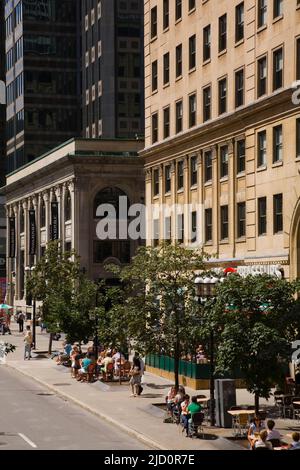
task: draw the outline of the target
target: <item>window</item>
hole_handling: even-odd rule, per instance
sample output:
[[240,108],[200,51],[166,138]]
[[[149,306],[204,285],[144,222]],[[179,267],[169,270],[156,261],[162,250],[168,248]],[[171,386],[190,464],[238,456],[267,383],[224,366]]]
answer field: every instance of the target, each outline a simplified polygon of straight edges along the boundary
[[282,15],[283,13],[283,0],[273,0],[273,18],[276,18]]
[[165,53],[163,57],[163,84],[165,85],[169,83],[170,75],[170,62],[169,53]]
[[157,60],[153,62],[152,63],[152,92],[157,91],[158,85],[158,64]]
[[257,88],[258,92],[257,93],[258,97],[260,97],[267,93],[267,61],[266,57],[262,57],[262,58],[258,60],[258,79]]
[[205,209],[205,242],[207,243],[212,241],[212,210],[210,207],[209,209]]
[[203,29],[203,60],[204,62],[210,59],[211,57],[211,26],[209,25]]
[[159,219],[154,219],[153,222],[153,243],[154,247],[158,246],[159,244]]
[[152,115],[152,143],[154,143],[158,141],[158,113],[156,113]]
[[164,128],[164,138],[168,138],[170,135],[170,107],[168,107],[163,110]]
[[243,139],[244,140],[239,140],[237,143],[237,148],[236,146],[237,152],[237,173],[240,173],[245,171],[245,140]]
[[219,93],[219,116],[227,111],[227,80],[225,77],[224,79],[220,80],[218,85]]
[[45,227],[46,223],[46,212],[45,201],[42,199],[40,207],[40,228]]
[[211,151],[207,151],[204,155],[204,181],[207,182],[212,180],[212,153]]
[[258,0],[258,27],[260,27],[264,26],[267,22],[267,0]]
[[153,196],[157,196],[159,193],[159,169],[154,169],[153,174]]
[[20,233],[23,233],[24,231],[24,210],[25,209],[21,208],[20,213],[20,217],[19,221],[20,225]]
[[226,49],[227,45],[227,15],[225,14],[219,18],[219,52],[221,52]]
[[191,240],[190,238],[191,243],[192,243],[196,242],[197,238],[197,212],[195,211],[194,210],[191,214]]
[[296,122],[296,156],[299,157],[300,157],[300,119],[297,119]]
[[278,194],[273,196],[273,214],[274,234],[278,233],[283,231],[283,198],[282,194]]
[[298,38],[296,44],[296,80],[300,80],[300,38]]
[[184,183],[184,163],[183,161],[179,161],[177,164],[177,190],[183,189]]
[[204,122],[210,119],[211,119],[211,87],[209,86],[204,89],[203,90],[203,120]]
[[267,233],[267,204],[266,197],[263,197],[258,199],[258,235],[263,235]]
[[273,53],[273,91],[277,90],[283,86],[283,50],[284,49],[280,48]]
[[263,166],[265,166],[267,163],[267,148],[266,131],[262,131],[258,133],[258,152],[257,163],[258,167]]
[[236,108],[243,105],[244,103],[244,71],[243,69],[238,71],[235,74],[235,104]]
[[165,232],[164,237],[167,242],[170,241],[171,241],[172,235],[172,225],[171,227],[172,220],[170,216],[165,218],[165,225],[164,223],[165,228]]
[[190,160],[190,182],[191,186],[193,186],[197,184],[197,156],[192,156]]
[[243,2],[236,6],[235,13],[235,23],[236,21],[235,28],[235,41],[238,42],[244,38],[244,2]]
[[178,214],[177,217],[177,234],[179,244],[184,242],[184,214]]
[[182,74],[182,44],[181,44],[176,47],[176,78],[181,76]]
[[175,19],[176,21],[180,19],[182,16],[182,0],[175,0]]
[[165,193],[167,193],[171,191],[171,167],[172,166],[168,165],[166,166],[165,167]]
[[164,30],[168,28],[169,26],[169,0],[163,0],[163,28]]
[[196,0],[189,0],[188,7],[189,11],[190,11],[196,8]]
[[238,238],[245,237],[246,233],[246,203],[244,202],[237,204],[237,236]]
[[224,177],[228,176],[228,146],[224,146],[220,148],[220,174],[221,178]]
[[196,125],[196,94],[194,94],[189,96],[189,126],[190,128]]
[[65,221],[67,221],[71,220],[71,195],[69,189],[65,195],[65,202],[64,213],[65,211],[64,217],[65,215]]
[[180,101],[176,103],[176,133],[178,133],[182,131],[183,112],[183,105],[182,101]]
[[151,9],[151,39],[157,36],[157,8],[155,5],[155,7]]
[[196,35],[194,35],[189,38],[189,70],[194,69],[196,66]]
[[221,206],[221,240],[227,239],[228,237],[228,205],[223,205],[225,206]]
[[273,163],[277,162],[282,161],[283,157],[283,142],[282,129],[282,125],[280,125],[273,128]]

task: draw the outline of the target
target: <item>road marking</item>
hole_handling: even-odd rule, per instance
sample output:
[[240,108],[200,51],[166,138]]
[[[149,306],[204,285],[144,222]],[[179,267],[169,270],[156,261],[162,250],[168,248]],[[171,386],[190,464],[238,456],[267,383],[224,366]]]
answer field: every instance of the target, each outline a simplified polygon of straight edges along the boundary
[[33,442],[27,437],[23,434],[22,433],[18,433],[18,435],[32,447],[35,448],[37,448],[37,445]]

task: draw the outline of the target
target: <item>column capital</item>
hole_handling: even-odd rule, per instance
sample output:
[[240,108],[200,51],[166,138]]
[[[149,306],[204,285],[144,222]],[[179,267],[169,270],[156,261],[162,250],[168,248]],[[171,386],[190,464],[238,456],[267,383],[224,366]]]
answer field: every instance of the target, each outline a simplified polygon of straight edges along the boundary
[[148,181],[152,179],[152,170],[151,168],[147,168],[146,170],[145,168],[146,181]]

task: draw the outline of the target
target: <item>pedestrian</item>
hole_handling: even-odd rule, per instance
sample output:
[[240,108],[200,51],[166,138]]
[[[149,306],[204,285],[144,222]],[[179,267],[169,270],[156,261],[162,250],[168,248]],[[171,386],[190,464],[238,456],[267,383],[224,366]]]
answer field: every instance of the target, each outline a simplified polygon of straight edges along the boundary
[[139,395],[140,388],[141,384],[141,366],[140,361],[138,357],[134,357],[132,367],[130,371],[130,377],[131,375],[130,382],[129,382],[131,386],[132,391],[132,395],[131,396],[135,397]]
[[23,332],[24,328],[24,324],[25,316],[22,311],[19,311],[18,313],[17,322],[19,326],[19,331],[20,333]]
[[135,352],[133,360],[137,359],[139,361],[140,367],[140,372],[141,380],[140,384],[137,385],[137,394],[139,397],[143,391],[143,387],[142,385],[144,372],[145,368],[145,364],[143,360],[140,356],[138,352]]
[[24,359],[25,361],[28,355],[28,360],[32,359],[31,358],[32,340],[32,335],[31,330],[29,324],[26,328],[26,334],[24,339],[25,345],[24,355]]

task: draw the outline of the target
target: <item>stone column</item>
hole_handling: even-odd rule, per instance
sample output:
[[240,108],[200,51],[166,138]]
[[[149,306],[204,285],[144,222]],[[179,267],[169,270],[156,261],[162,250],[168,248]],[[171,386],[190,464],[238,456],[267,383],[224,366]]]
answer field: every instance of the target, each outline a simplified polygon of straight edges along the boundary
[[75,250],[78,244],[76,240],[75,239],[75,228],[78,221],[76,218],[77,213],[76,212],[76,207],[75,188],[75,178],[68,183],[68,188],[70,193],[71,201],[71,248]]
[[45,191],[42,195],[43,198],[45,203],[45,217],[46,239],[46,243],[47,245],[50,239],[50,193],[49,191]]
[[146,217],[146,245],[151,245],[152,233],[152,226],[153,222],[152,211],[152,172],[151,168],[147,168],[145,172],[145,202],[147,210]]

